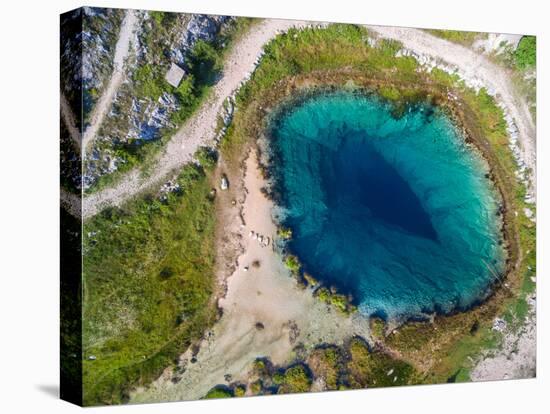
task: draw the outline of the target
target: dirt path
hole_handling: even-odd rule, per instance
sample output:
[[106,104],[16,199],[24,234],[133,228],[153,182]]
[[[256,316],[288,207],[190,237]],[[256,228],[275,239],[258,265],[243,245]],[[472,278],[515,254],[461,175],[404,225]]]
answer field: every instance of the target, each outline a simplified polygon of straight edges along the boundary
[[[242,243],[244,251],[237,259],[238,267],[229,278],[227,294],[219,303],[223,310],[223,316],[202,342],[195,362],[191,362],[192,354],[188,351],[180,357],[180,370],[186,370],[177,376],[169,369],[147,388],[139,389],[131,395],[131,403],[185,400],[202,398],[214,385],[227,383],[225,376],[229,374],[232,381],[243,380],[257,357],[268,357],[276,364],[289,363],[292,356],[292,348],[299,343],[311,347],[325,342],[340,344],[347,338],[355,334],[366,336],[368,332],[368,321],[357,316],[346,317],[314,298],[310,290],[299,289],[285,267],[280,256],[272,249],[272,242],[276,229],[271,216],[273,204],[260,192],[265,183],[257,166],[256,158],[253,154],[247,161],[243,188],[239,189],[238,204],[224,220],[224,230],[234,238],[234,242]],[[269,246],[264,245],[255,237],[251,237],[251,232],[270,238]],[[239,217],[239,209],[242,205],[243,221]],[[255,326],[259,321],[262,325],[260,329]],[[257,267],[251,264],[258,260]],[[219,197],[230,196],[221,193]]]
[[301,27],[314,23],[308,22],[270,19],[262,21],[252,28],[250,32],[235,44],[225,64],[222,76],[214,88],[213,95],[179,130],[170,140],[149,176],[144,180],[140,178],[140,173],[137,169],[129,172],[113,187],[104,189],[85,198],[83,208],[84,218],[92,216],[108,205],[117,205],[153,184],[158,183],[172,171],[192,160],[193,155],[200,146],[211,144],[215,136],[215,127],[218,115],[226,98],[232,95],[242,83],[248,79],[265,45],[279,33],[293,27]]
[[70,106],[63,93],[60,93],[60,109],[62,118],[67,129],[69,133],[75,144],[75,148],[79,151],[81,150],[81,136],[80,132],[76,126],[74,114]]
[[[373,26],[368,26],[368,29],[383,37],[400,41],[405,47],[419,55],[429,56],[441,60],[457,69],[460,77],[474,84],[480,85],[496,93],[497,101],[501,102],[511,116],[518,131],[518,138],[523,162],[534,172],[536,171],[536,128],[525,100],[518,96],[506,70],[493,63],[483,56],[463,46],[439,38],[420,30],[408,28]],[[531,174],[531,182],[533,193],[536,189],[536,174]]]
[[87,149],[95,137],[102,123],[104,118],[110,109],[115,96],[119,88],[125,77],[125,74],[123,69],[125,60],[128,55],[130,50],[134,45],[133,36],[138,20],[134,10],[127,10],[126,15],[122,23],[118,39],[115,47],[114,64],[113,72],[106,89],[96,104],[90,118],[90,124],[84,132],[82,140],[82,145],[84,156]]

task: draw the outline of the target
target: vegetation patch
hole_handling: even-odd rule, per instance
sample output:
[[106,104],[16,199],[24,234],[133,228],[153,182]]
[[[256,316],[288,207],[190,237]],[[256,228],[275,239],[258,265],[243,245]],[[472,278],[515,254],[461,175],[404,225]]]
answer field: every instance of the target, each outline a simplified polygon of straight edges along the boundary
[[194,341],[200,338],[205,328],[213,324],[217,313],[215,305],[211,299],[215,288],[214,258],[215,205],[210,195],[211,185],[208,173],[201,167],[189,164],[176,179],[179,190],[165,194],[162,202],[156,193],[129,202],[120,208],[108,208],[84,224],[83,325],[84,373],[84,401],[86,405],[118,403],[126,400],[131,387],[151,382]]
[[514,52],[514,57],[516,65],[521,69],[524,69],[532,67],[536,65],[536,36],[523,36],[518,44],[517,48]]
[[308,357],[308,364],[315,378],[320,378],[324,383],[327,390],[334,390],[338,389],[340,380],[342,375],[342,367],[344,358],[342,350],[335,346],[328,346],[326,347],[319,347],[312,351]]
[[370,351],[366,342],[360,338],[353,338],[350,342],[347,349],[349,355],[346,366],[347,370],[347,379],[348,383],[351,388],[382,387],[386,387],[400,385],[408,385],[418,382],[413,366],[403,361],[397,360],[385,353],[381,352],[374,353]]
[[447,30],[435,29],[427,29],[426,31],[431,34],[449,41],[460,44],[466,46],[471,46],[476,40],[483,39],[487,38],[488,34],[486,33],[475,32],[465,31]]
[[[370,350],[365,340],[359,337],[355,337],[342,346],[328,345],[321,345],[309,351],[305,360],[298,359],[287,366],[273,366],[269,360],[264,358],[255,361],[249,374],[247,385],[247,395],[258,395],[290,393],[298,393],[323,390],[333,390],[356,389],[370,387],[419,384],[420,377],[413,366],[380,350]],[[236,386],[243,386],[232,384],[229,389],[234,390]]]
[[201,399],[211,399],[230,398],[234,397],[234,391],[227,387],[217,386],[213,388]]

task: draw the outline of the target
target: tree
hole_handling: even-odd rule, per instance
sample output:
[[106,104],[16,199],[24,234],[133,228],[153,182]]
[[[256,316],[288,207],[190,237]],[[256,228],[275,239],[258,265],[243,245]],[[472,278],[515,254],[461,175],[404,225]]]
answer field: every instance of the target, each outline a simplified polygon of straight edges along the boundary
[[525,69],[535,65],[536,63],[536,36],[523,36],[520,41],[517,48],[514,53],[514,58],[517,66],[521,69]]

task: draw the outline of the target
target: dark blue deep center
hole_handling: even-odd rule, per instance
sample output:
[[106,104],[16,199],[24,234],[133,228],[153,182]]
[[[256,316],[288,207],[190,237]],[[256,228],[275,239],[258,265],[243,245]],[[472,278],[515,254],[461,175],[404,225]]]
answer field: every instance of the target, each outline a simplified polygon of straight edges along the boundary
[[334,154],[330,154],[325,162],[330,166],[320,171],[325,193],[325,198],[331,209],[349,211],[354,208],[368,220],[380,220],[391,226],[395,226],[402,230],[417,236],[433,240],[437,240],[437,234],[431,222],[429,214],[425,211],[419,199],[396,169],[379,154],[363,133],[350,130],[344,125],[343,131],[335,132],[339,135],[340,146]]
[[287,247],[300,258],[305,270],[326,284],[353,295],[363,313],[393,316],[411,316],[434,311],[445,312],[466,308],[486,296],[493,278],[504,270],[505,253],[499,244],[501,222],[496,212],[498,208],[491,182],[485,177],[487,169],[483,161],[467,147],[451,122],[437,108],[410,108],[403,117],[395,120],[388,105],[374,98],[350,93],[334,93],[311,97],[288,108],[272,121],[273,163],[281,198],[283,224],[292,228],[294,237]]

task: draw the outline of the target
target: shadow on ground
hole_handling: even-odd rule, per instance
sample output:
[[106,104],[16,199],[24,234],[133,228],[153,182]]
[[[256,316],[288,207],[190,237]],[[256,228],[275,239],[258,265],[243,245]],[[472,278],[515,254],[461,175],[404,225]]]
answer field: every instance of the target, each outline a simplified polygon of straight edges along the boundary
[[36,386],[37,389],[43,393],[51,397],[58,399],[59,397],[59,385],[55,384],[40,384]]

